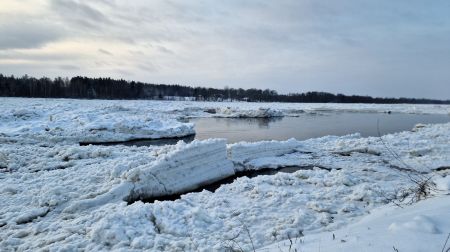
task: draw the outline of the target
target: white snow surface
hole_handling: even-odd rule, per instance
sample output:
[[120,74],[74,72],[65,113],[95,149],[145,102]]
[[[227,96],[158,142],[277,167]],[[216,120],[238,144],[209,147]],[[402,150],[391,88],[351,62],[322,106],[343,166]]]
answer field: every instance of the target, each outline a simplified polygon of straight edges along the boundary
[[450,243],[445,244],[450,232],[450,195],[441,195],[434,198],[429,199],[401,208],[396,206],[382,207],[373,210],[370,214],[359,221],[337,230],[330,231],[307,235],[303,237],[292,237],[290,241],[288,240],[277,243],[258,250],[258,252],[273,251],[334,251],[338,252],[357,251],[377,252],[382,251],[406,251],[410,252],[429,251],[447,251],[450,247]]
[[[136,139],[152,139],[176,137],[180,137],[194,134],[194,125],[190,123],[183,123],[177,120],[174,116],[163,113],[156,113],[150,108],[146,109],[138,106],[123,106],[127,102],[101,101],[57,100],[0,98],[2,106],[2,113],[0,113],[0,137],[9,141],[47,142],[56,143],[67,142],[71,143],[76,142],[107,142],[126,141]],[[149,107],[157,104],[148,104]]]
[[[323,251],[332,251],[337,242],[346,251],[356,251],[361,246],[371,252],[369,244],[390,252],[393,245],[401,251],[426,251],[408,244],[409,239],[430,239],[442,246],[450,229],[448,210],[450,178],[450,124],[424,125],[414,130],[377,137],[363,138],[358,134],[339,137],[330,136],[302,141],[297,140],[227,144],[224,140],[213,139],[186,144],[182,142],[172,146],[131,147],[127,146],[78,146],[78,142],[85,139],[100,141],[115,141],[142,136],[134,132],[130,133],[131,125],[147,126],[143,117],[162,124],[151,129],[164,135],[169,135],[181,128],[191,126],[177,120],[184,117],[201,116],[222,116],[221,112],[214,114],[203,112],[209,108],[233,109],[237,112],[249,114],[261,107],[270,108],[274,104],[242,104],[198,103],[182,103],[147,101],[95,101],[0,98],[4,109],[0,115],[0,251],[79,251],[128,251],[139,250],[162,251],[222,251],[239,246],[245,251],[279,245],[287,252],[286,239],[305,235],[304,242],[314,252],[319,243]],[[129,205],[123,200],[131,195],[135,199],[182,192],[231,175],[238,171],[286,167],[307,167],[291,173],[280,173],[249,178],[241,177],[218,188],[215,192],[204,191],[184,194],[176,201],[135,202]],[[401,210],[388,203],[388,199],[398,194],[399,190],[413,186],[409,176],[421,176],[418,172],[431,176],[438,190],[431,198]],[[360,108],[379,112],[383,109],[400,112],[426,113],[448,111],[446,106],[418,106],[414,109],[405,105],[364,105]],[[330,104],[316,105],[277,104],[277,109],[285,115],[292,109],[322,110],[326,108],[341,110],[352,106]],[[125,134],[118,134],[110,121],[130,125]],[[87,132],[103,123],[108,130],[100,134]],[[59,133],[44,130],[47,125],[62,125]],[[338,238],[326,250],[331,231]],[[383,241],[389,233],[393,237]]]

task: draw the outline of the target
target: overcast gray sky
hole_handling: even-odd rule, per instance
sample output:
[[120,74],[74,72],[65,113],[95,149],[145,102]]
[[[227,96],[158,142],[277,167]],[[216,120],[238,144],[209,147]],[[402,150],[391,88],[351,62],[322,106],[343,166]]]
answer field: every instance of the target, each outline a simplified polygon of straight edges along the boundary
[[186,1],[101,0],[93,1],[65,0],[0,0],[0,73],[6,74],[56,77],[81,75],[95,77],[100,76],[142,81],[152,83],[176,83],[195,86],[275,89],[281,93],[313,91],[393,97],[417,97],[450,99],[450,0],[335,0],[329,1],[309,0],[253,1],[232,0],[222,1]]

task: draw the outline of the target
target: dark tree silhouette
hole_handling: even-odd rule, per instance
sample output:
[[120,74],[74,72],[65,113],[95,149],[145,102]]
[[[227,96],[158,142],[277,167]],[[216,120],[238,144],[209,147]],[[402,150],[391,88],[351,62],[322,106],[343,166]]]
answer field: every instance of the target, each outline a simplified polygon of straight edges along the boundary
[[140,82],[110,79],[112,78],[91,78],[78,76],[70,79],[58,77],[53,80],[45,77],[38,79],[26,75],[22,77],[6,76],[0,74],[0,96],[9,97],[26,97],[59,98],[102,99],[174,99],[177,97],[189,97],[196,100],[219,101],[226,99],[242,101],[261,102],[278,102],[327,103],[331,102],[340,103],[385,103],[389,104],[396,103],[427,104],[450,104],[450,100],[414,99],[416,98],[375,98],[368,96],[349,96],[341,94],[334,94],[323,92],[314,92],[283,94],[279,94],[274,90],[267,89],[263,90],[255,89],[249,89],[245,90],[241,88],[237,89],[226,86],[224,89],[182,86],[177,84],[170,85],[164,84],[149,84]]

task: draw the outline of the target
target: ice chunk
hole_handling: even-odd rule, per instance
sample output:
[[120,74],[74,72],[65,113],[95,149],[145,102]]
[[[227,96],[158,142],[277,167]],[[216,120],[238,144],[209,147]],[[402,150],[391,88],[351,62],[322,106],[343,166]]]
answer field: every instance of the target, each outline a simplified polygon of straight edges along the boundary
[[234,144],[228,145],[228,156],[234,163],[243,164],[257,158],[266,157],[273,157],[291,153],[295,152],[297,148],[301,146],[300,142],[294,139],[290,139],[286,141],[263,141],[254,143],[242,142]]
[[41,207],[43,208],[38,208],[32,209],[24,213],[16,218],[15,221],[18,224],[24,224],[30,222],[39,217],[43,217],[44,216],[49,212],[49,208],[47,207]]
[[246,109],[226,107],[227,108],[219,108],[215,109],[216,114],[215,117],[227,117],[248,118],[262,118],[279,117],[283,117],[284,115],[282,111],[270,108],[266,108],[262,107],[255,109]]
[[180,141],[174,150],[163,156],[158,159],[149,166],[144,166],[133,169],[126,173],[125,177],[127,181],[134,183],[134,188],[132,197],[153,197],[174,194],[191,190],[205,184],[211,183],[234,174],[233,166],[231,161],[227,159],[226,150],[226,140],[222,139],[212,139],[203,141],[195,141],[189,144]]
[[7,157],[4,153],[0,152],[0,169],[5,168],[7,168],[8,161]]
[[434,181],[438,190],[446,191],[450,191],[450,175],[445,176],[447,177],[440,177],[435,179]]

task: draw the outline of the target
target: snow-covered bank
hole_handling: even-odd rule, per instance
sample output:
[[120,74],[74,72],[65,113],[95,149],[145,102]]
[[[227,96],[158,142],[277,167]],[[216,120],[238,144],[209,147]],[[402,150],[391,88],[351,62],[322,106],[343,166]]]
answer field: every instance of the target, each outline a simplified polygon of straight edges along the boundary
[[450,241],[445,245],[446,240],[450,233],[450,195],[442,195],[422,201],[416,204],[400,208],[396,206],[384,207],[373,210],[370,214],[359,221],[346,227],[337,230],[315,234],[307,235],[303,237],[293,237],[289,240],[283,241],[259,250],[260,252],[267,251],[333,251],[337,252],[352,251],[364,251],[368,252],[391,251],[406,251],[410,252],[429,251],[447,251],[450,247]]
[[[252,178],[240,177],[230,184],[224,185],[214,192],[205,191],[183,195],[180,200],[149,203],[136,202],[130,205],[120,199],[124,192],[129,192],[137,185],[149,190],[145,187],[155,185],[149,179],[156,168],[164,184],[179,188],[186,188],[184,183],[193,178],[196,184],[215,178],[217,170],[223,176],[231,172],[226,156],[226,147],[224,141],[212,140],[186,145],[155,147],[91,146],[35,144],[0,142],[0,152],[5,168],[1,168],[0,177],[1,188],[0,193],[0,246],[1,250],[111,250],[202,251],[222,251],[237,244],[247,251],[252,249],[251,240],[256,249],[292,237],[342,228],[366,215],[375,208],[385,205],[388,197],[395,195],[400,188],[411,186],[411,180],[396,168],[402,165],[386,150],[385,143],[397,152],[402,159],[413,167],[430,174],[443,191],[448,184],[449,170],[433,171],[439,167],[450,166],[450,124],[427,125],[412,132],[405,132],[383,136],[384,144],[377,138],[362,138],[356,134],[343,137],[326,137],[304,141],[291,140],[286,142],[258,143],[241,143],[227,146],[229,150],[242,148],[243,155],[233,155],[251,167],[314,166],[318,168]],[[198,169],[205,172],[196,178],[197,173],[187,173],[185,182],[180,167],[184,170]],[[172,181],[162,173],[166,170],[178,179]]]

